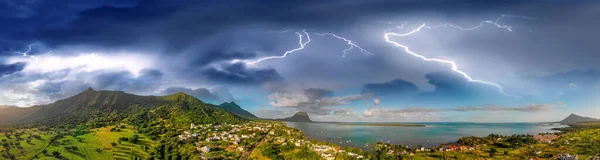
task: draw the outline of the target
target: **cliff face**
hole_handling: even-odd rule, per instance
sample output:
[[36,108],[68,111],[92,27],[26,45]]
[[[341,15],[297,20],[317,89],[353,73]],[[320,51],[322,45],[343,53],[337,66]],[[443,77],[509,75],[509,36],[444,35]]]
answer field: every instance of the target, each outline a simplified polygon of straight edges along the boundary
[[243,117],[249,119],[258,119],[258,117],[257,117],[251,113],[243,109],[238,105],[234,102],[226,102],[221,104],[217,107],[223,108],[223,109],[241,117]]
[[305,112],[297,112],[296,114],[291,117],[283,118],[284,119],[279,119],[279,120],[291,122],[313,122],[310,118],[308,114]]
[[570,114],[568,117],[559,122],[560,123],[565,125],[577,123],[583,122],[600,121],[597,119],[588,117],[584,117],[574,114]]

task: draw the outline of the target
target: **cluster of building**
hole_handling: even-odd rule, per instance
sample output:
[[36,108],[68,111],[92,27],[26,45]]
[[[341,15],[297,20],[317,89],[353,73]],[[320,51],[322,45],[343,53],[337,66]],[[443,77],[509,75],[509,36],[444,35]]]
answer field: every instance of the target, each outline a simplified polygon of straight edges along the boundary
[[463,152],[476,150],[477,146],[473,147],[473,146],[451,145],[445,145],[441,146],[438,148],[429,148],[423,147],[411,148],[407,146],[399,146],[391,144],[383,143],[377,143],[376,148],[383,150],[386,154],[393,155],[408,155],[412,156],[419,152],[430,152],[435,150],[436,151],[440,152],[459,151]]
[[220,124],[216,125],[210,124],[203,124],[199,125],[191,124],[189,130],[184,132],[178,136],[181,141],[192,141],[196,146],[198,150],[205,154],[217,150],[223,150],[231,152],[244,152],[255,143],[257,143],[259,139],[267,134],[271,131],[275,124],[260,122],[251,122],[237,125],[233,124]]
[[559,137],[559,136],[552,134],[537,134],[539,135],[534,135],[534,139],[543,143],[547,143],[552,144],[554,140],[558,139]]
[[273,140],[274,143],[281,145],[294,145],[297,147],[301,147],[303,146],[309,148],[313,151],[318,154],[324,159],[329,160],[333,160],[339,154],[346,154],[356,159],[362,159],[365,157],[364,156],[351,152],[341,149],[338,147],[334,147],[329,145],[321,144],[315,144],[310,141],[309,141],[302,139],[288,139],[280,137],[275,137]]

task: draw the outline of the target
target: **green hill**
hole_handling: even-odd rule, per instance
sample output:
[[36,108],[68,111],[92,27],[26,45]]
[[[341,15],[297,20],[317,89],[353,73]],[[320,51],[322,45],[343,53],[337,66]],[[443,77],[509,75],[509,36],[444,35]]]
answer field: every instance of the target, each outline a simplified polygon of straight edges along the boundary
[[151,108],[139,108],[139,110],[135,111],[128,116],[127,121],[135,125],[141,126],[148,125],[155,125],[158,123],[163,124],[167,126],[179,128],[186,128],[192,123],[200,123],[204,124],[209,123],[213,124],[218,123],[223,123],[236,124],[247,120],[214,105],[205,103],[191,96],[181,92],[174,94],[160,97],[162,102],[159,106]]
[[224,109],[225,110],[230,112],[241,117],[247,118],[250,119],[258,119],[258,117],[257,117],[251,113],[243,109],[238,105],[234,102],[227,102],[220,104],[219,107]]
[[127,93],[120,91],[98,91],[88,88],[88,89],[74,96],[45,105],[41,105],[25,108],[5,107],[0,111],[11,111],[0,113],[14,116],[0,118],[0,121],[19,125],[36,126],[63,126],[68,128],[83,124],[86,124],[92,127],[98,127],[116,124],[126,120],[130,122],[135,122],[139,124],[157,120],[163,121],[170,126],[189,126],[190,123],[236,123],[246,120],[211,104],[207,104],[189,95],[182,93],[178,93],[165,96],[141,96]]

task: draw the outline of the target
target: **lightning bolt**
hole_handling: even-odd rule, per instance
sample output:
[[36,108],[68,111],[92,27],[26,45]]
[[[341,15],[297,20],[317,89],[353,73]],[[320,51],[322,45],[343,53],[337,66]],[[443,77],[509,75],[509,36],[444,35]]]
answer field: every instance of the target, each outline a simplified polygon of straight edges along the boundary
[[[32,52],[33,47],[37,45],[39,45],[39,43],[37,42],[35,43],[29,44],[27,48],[28,49],[22,52],[15,52],[13,53],[21,55],[25,57],[29,57],[35,59],[35,60],[39,60],[37,56],[35,55],[30,54],[30,52]],[[41,55],[51,54],[52,52],[52,50],[49,50],[49,51]]]
[[342,51],[343,53],[342,57],[345,57],[349,51],[350,51],[355,48],[357,48],[361,51],[360,52],[366,55],[372,55],[372,53],[362,48],[354,43],[350,40],[349,40],[344,37],[342,37],[332,33],[313,33],[320,36],[331,36],[338,39],[345,41],[350,47]]
[[[274,56],[264,57],[256,60],[250,61],[252,60],[235,60],[231,61],[231,63],[235,63],[242,62],[248,65],[254,65],[257,63],[259,63],[265,60],[276,59],[281,59],[286,57],[290,54],[298,51],[304,49],[307,44],[310,43],[311,40],[308,32],[305,31],[307,30],[302,30],[302,33],[298,32],[295,32],[295,34],[297,34],[299,38],[299,42],[300,47],[287,51],[282,55],[280,56]],[[307,40],[305,41],[304,42],[303,38],[305,35]]]
[[30,53],[33,48],[33,46],[38,45],[37,41],[36,43],[33,43],[28,45],[28,49],[26,51],[22,52],[14,52],[15,54],[19,54],[26,57],[27,56],[29,56],[29,51]]
[[[304,29],[300,32],[295,32],[296,35],[298,35],[299,41],[299,47],[291,50],[286,51],[283,55],[279,56],[273,56],[265,57],[255,60],[242,60],[236,59],[229,62],[232,63],[244,62],[247,65],[256,65],[256,64],[266,60],[275,59],[279,59],[286,58],[288,55],[301,50],[304,49],[307,44],[311,42],[310,35],[311,34],[305,30],[307,29]],[[350,51],[355,48],[359,49],[361,53],[365,54],[366,55],[370,55],[374,54],[356,44],[352,41],[344,37],[331,33],[311,33],[320,36],[330,36],[335,38],[341,40],[345,41],[350,47],[346,49],[342,50],[343,54],[342,56],[345,57],[349,51]],[[281,31],[269,31],[269,33],[285,33],[293,31],[291,30],[285,30]],[[306,41],[304,40],[304,36],[306,36]]]
[[[429,29],[444,27],[448,27],[455,28],[461,30],[472,30],[477,29],[487,24],[495,26],[498,28],[505,29],[508,31],[512,32],[512,26],[499,24],[499,21],[504,18],[511,17],[516,17],[526,19],[533,19],[535,18],[524,16],[502,15],[494,21],[489,20],[483,21],[477,25],[473,27],[466,28],[449,23],[433,26],[428,26],[424,23],[415,29],[405,33],[388,32],[392,29],[385,30],[384,35],[385,41],[391,44],[396,47],[402,48],[405,52],[413,56],[421,59],[426,61],[430,61],[447,64],[451,65],[451,70],[461,75],[470,82],[480,83],[493,86],[497,88],[500,93],[506,96],[517,97],[517,96],[508,94],[504,92],[504,88],[500,85],[496,83],[482,80],[475,79],[470,76],[465,72],[459,69],[458,65],[454,61],[433,58],[429,58],[414,52],[407,46],[391,40],[390,39],[391,36],[401,37],[405,37],[411,35],[420,31],[424,28]],[[399,26],[395,27],[399,29],[404,29],[404,25]]]

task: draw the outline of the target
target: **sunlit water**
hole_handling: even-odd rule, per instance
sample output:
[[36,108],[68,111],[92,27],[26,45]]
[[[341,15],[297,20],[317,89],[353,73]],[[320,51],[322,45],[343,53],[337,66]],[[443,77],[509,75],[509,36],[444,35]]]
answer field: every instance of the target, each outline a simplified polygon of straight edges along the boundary
[[313,123],[291,122],[286,122],[287,126],[300,129],[304,133],[307,138],[330,142],[343,146],[349,146],[367,149],[371,148],[376,142],[385,142],[413,146],[422,145],[426,147],[438,146],[440,144],[452,142],[456,142],[460,137],[473,136],[483,137],[492,134],[510,135],[515,134],[534,134],[550,132],[556,132],[552,128],[566,127],[561,125],[545,125],[529,123],[416,123],[425,125],[425,127],[411,127],[389,126],[367,126],[341,125],[333,123]]

